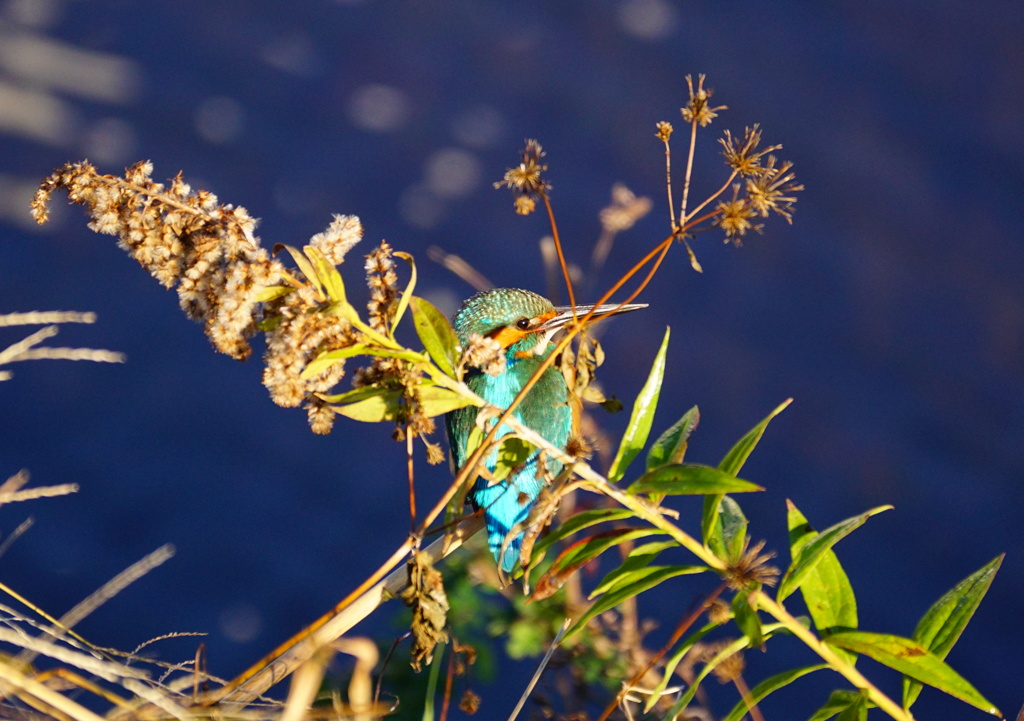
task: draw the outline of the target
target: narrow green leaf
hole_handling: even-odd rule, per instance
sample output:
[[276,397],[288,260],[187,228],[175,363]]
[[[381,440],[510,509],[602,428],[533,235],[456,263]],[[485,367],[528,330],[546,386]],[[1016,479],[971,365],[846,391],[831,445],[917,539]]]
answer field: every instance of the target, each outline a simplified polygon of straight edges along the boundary
[[580,566],[594,559],[609,549],[627,541],[662,534],[659,530],[652,528],[620,528],[596,533],[574,543],[564,550],[554,561],[549,572],[557,573],[571,566]]
[[652,424],[664,376],[667,348],[670,335],[670,328],[666,328],[665,334],[647,380],[634,403],[630,420],[608,474],[608,480],[613,483],[621,480],[627,468],[646,443]]
[[[828,664],[820,664],[794,669],[780,673],[762,681],[750,690],[750,702],[756,704],[772,693],[788,685],[798,679],[815,671],[829,668]],[[729,713],[721,721],[740,721],[749,712],[745,700],[740,700]]]
[[646,543],[631,550],[627,557],[619,567],[608,572],[602,580],[589,595],[590,599],[607,592],[619,585],[626,582],[625,577],[637,569],[648,566],[660,553],[669,548],[678,547],[678,542],[672,540]]
[[[827,549],[822,554],[817,564],[809,570],[800,586],[800,591],[818,632],[823,636],[839,631],[854,630],[859,626],[856,600],[852,586],[834,551]],[[787,500],[787,518],[791,557],[794,563],[801,557],[806,546],[820,535],[811,526],[803,515],[791,501]],[[855,664],[856,656],[844,650],[836,650],[848,663]]]
[[567,639],[585,627],[589,620],[600,614],[617,606],[626,600],[655,586],[672,577],[695,573],[694,567],[688,566],[665,566],[650,574],[640,581],[632,585],[619,587],[614,591],[603,595],[593,603],[589,609],[582,615],[566,634],[564,638]]
[[265,303],[293,292],[295,288],[284,285],[272,285],[262,288],[255,296],[255,302]]
[[699,495],[713,493],[733,493],[763,491],[762,487],[733,476],[713,467],[696,464],[675,464],[663,466],[642,476],[628,487],[627,492],[633,494],[682,495]]
[[367,422],[379,422],[385,420],[393,420],[397,414],[402,393],[400,390],[374,388],[373,393],[364,398],[340,405],[331,406],[337,413],[358,421]]
[[576,513],[536,543],[534,550],[535,555],[543,552],[554,543],[570,536],[588,527],[604,522],[627,519],[635,516],[631,510],[623,508],[599,508]]
[[435,307],[423,298],[412,296],[410,300],[415,329],[427,352],[436,365],[446,374],[454,378],[457,359],[458,338],[446,317]]
[[385,389],[371,386],[357,388],[340,394],[329,395],[321,394],[318,396],[327,403],[336,404],[342,404],[355,402],[378,395]]
[[747,534],[748,522],[739,505],[730,495],[724,495],[720,503],[719,510],[719,524],[721,528],[724,547],[729,559],[739,560],[747,546]]
[[[940,659],[944,660],[981,603],[1002,563],[1005,554],[997,557],[983,567],[960,582],[938,600],[924,615],[914,631],[913,638]],[[920,683],[905,677],[903,685],[903,705],[908,708],[916,701],[921,689]]]
[[798,588],[806,576],[819,562],[825,551],[831,549],[836,543],[866,522],[868,518],[884,511],[892,509],[891,505],[877,507],[859,515],[840,522],[823,531],[815,538],[804,546],[799,558],[793,562],[785,574],[780,584],[776,598],[780,602]]
[[868,705],[868,700],[863,694],[859,694],[846,709],[843,709],[837,717],[837,721],[867,721]]
[[324,288],[329,298],[335,303],[347,303],[344,282],[335,266],[327,260],[323,253],[313,246],[306,246],[302,249],[314,266],[317,279]]
[[562,587],[569,577],[574,574],[583,566],[609,549],[628,541],[661,533],[654,529],[621,528],[601,532],[579,540],[564,550],[538,579],[531,600],[540,600],[549,597]]
[[[710,659],[688,688],[662,717],[672,719],[685,710],[694,697],[704,679],[720,664],[734,654],[748,647],[749,640],[744,636],[723,647],[715,656]],[[656,699],[652,698],[647,703],[652,706]]]
[[421,354],[405,349],[371,348],[361,343],[321,353],[306,366],[300,374],[300,378],[307,379],[316,376],[338,361],[360,355],[370,355],[376,357],[396,358],[416,363],[425,362],[426,358]]
[[865,698],[863,692],[844,689],[840,689],[832,692],[829,698],[824,705],[817,710],[808,721],[826,721],[851,708],[865,705]]
[[699,411],[697,406],[693,406],[674,424],[664,432],[653,444],[646,457],[646,470],[651,471],[667,464],[675,464],[682,463],[688,444],[688,439],[699,423]]
[[274,246],[273,253],[275,254],[282,248],[286,250],[291,256],[299,270],[316,289],[319,293],[323,294],[323,287],[312,264],[304,254],[298,249],[292,246],[281,244]]
[[734,621],[747,638],[751,648],[761,647],[763,643],[763,634],[760,621],[756,609],[751,606],[749,601],[750,589],[744,589],[734,596],[732,606]]
[[[753,449],[756,447],[770,421],[787,407],[793,399],[787,399],[770,413],[735,444],[719,464],[718,468],[727,474],[735,476],[739,473]],[[723,557],[727,553],[719,524],[719,508],[721,501],[721,494],[707,495],[704,500],[702,519],[702,537],[704,544],[718,555]]]
[[472,400],[452,390],[439,386],[421,386],[418,392],[420,404],[428,417],[435,417],[449,412],[456,409],[474,405]]
[[719,464],[720,469],[735,476],[739,473],[749,456],[760,440],[770,421],[788,407],[792,401],[791,397],[783,402],[772,411],[734,445]]
[[[678,571],[671,576],[701,573],[708,570],[708,566],[654,566],[646,565],[638,568],[634,567],[618,574],[612,583],[602,583],[606,590],[600,591],[596,589],[589,595],[589,599],[608,593],[615,593],[622,589],[627,588],[643,581],[653,575],[660,576],[665,573],[664,569],[671,568]],[[616,571],[623,570],[620,566]]]
[[400,251],[395,251],[394,255],[404,260],[409,264],[411,272],[410,279],[403,292],[395,312],[390,334],[394,335],[396,329],[408,306],[417,282],[417,271],[413,256],[408,253]]
[[944,662],[916,641],[892,635],[855,631],[836,633],[822,640],[828,645],[846,649],[869,657],[924,684],[934,687],[990,714],[998,715],[999,711],[969,683]]

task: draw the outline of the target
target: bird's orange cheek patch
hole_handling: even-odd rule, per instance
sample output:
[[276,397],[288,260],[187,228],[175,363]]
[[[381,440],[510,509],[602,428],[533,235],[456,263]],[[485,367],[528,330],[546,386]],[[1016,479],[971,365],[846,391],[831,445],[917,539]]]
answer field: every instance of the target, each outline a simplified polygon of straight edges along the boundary
[[529,332],[525,332],[510,326],[504,326],[490,336],[499,343],[502,348],[508,348],[516,343],[529,334]]

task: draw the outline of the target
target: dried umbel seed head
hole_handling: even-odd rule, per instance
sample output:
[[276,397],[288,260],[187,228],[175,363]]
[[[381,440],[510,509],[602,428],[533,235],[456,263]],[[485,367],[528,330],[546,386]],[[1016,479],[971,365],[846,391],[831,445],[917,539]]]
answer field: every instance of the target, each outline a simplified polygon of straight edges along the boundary
[[494,188],[509,187],[513,192],[516,212],[521,215],[527,215],[535,209],[537,197],[544,196],[551,187],[542,177],[542,173],[548,169],[547,165],[542,163],[541,159],[545,154],[541,146],[536,140],[530,139],[526,143],[521,155],[521,162],[517,167],[509,168],[501,181],[494,183]]

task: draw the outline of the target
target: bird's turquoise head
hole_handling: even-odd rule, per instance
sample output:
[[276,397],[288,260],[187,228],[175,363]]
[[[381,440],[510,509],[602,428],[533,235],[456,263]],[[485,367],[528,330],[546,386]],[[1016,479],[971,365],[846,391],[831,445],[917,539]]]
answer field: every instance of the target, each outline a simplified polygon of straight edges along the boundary
[[479,293],[465,301],[454,317],[453,325],[463,347],[468,347],[470,335],[474,334],[494,338],[510,356],[523,355],[534,352],[538,345],[551,336],[544,324],[556,317],[557,312],[552,303],[538,294],[523,289],[503,288]]

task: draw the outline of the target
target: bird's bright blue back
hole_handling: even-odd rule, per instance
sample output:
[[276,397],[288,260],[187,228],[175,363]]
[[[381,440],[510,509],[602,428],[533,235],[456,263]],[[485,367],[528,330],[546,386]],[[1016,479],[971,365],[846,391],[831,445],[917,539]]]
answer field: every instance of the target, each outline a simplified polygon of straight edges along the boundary
[[[522,530],[506,540],[512,528],[526,521],[531,507],[545,484],[545,479],[539,476],[539,452],[534,452],[520,469],[505,480],[492,484],[480,476],[469,495],[475,506],[484,510],[489,546],[504,572],[510,572],[518,560],[523,534]],[[565,380],[557,368],[549,367],[513,413],[519,421],[541,434],[556,447],[565,447],[571,433],[572,417]],[[492,297],[478,296],[467,304],[456,318],[456,327],[465,344],[471,322],[486,319],[486,323],[472,328],[472,332],[484,333],[494,326],[509,324],[520,316],[534,317],[552,306],[546,300],[525,291],[492,291]],[[466,377],[467,384],[488,402],[502,408],[507,408],[539,366],[551,349],[540,355],[527,354],[517,357],[522,348],[508,348],[506,370],[495,377],[478,371]],[[479,409],[473,406],[450,412],[445,419],[455,465],[460,468],[466,459],[466,446]],[[558,474],[562,464],[549,460],[546,467],[551,474]],[[495,468],[496,453],[483,461],[489,471]],[[507,426],[501,426],[495,436],[499,438],[511,432]]]

